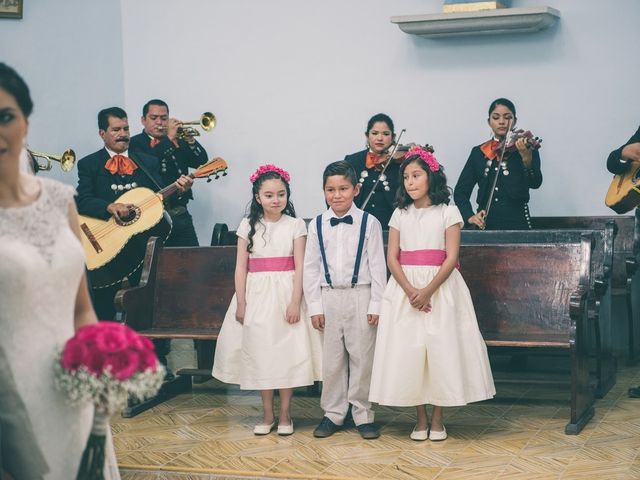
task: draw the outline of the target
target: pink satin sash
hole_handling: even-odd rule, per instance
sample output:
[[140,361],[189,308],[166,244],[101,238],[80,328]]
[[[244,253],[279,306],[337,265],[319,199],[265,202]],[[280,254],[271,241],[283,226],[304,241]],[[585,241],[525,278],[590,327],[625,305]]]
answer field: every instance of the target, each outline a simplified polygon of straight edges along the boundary
[[295,270],[294,256],[289,256],[287,257],[278,257],[256,258],[249,258],[248,267],[248,271],[253,273],[258,272],[290,271]]
[[[399,261],[401,265],[414,266],[441,266],[447,257],[445,250],[433,249],[423,249],[425,250],[405,251],[400,251]],[[455,267],[459,269],[459,262]]]

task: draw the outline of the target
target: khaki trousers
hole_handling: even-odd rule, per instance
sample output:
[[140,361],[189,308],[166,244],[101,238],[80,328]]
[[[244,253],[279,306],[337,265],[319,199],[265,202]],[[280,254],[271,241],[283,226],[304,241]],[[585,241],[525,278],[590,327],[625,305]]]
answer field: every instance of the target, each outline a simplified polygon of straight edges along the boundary
[[352,406],[352,415],[356,425],[374,422],[374,413],[368,400],[376,336],[376,327],[368,324],[367,313],[370,297],[370,288],[367,284],[353,288],[322,288],[322,297],[325,321],[323,344],[323,382],[321,400],[321,406],[330,420],[337,425],[342,425],[350,403]]

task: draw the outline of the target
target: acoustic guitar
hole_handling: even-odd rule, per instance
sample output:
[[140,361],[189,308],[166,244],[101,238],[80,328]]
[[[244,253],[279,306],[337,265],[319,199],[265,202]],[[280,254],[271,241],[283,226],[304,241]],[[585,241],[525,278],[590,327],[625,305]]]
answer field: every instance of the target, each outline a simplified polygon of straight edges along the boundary
[[608,190],[605,200],[605,204],[619,214],[625,213],[640,205],[640,164],[636,163],[632,163],[628,171],[624,174],[615,175]]
[[[172,184],[156,193],[145,187],[135,188],[121,195],[115,202],[134,205],[128,217],[119,219],[115,217],[106,220],[80,215],[81,242],[85,251],[87,268],[92,288],[104,288],[115,284],[138,269],[143,264],[147,240],[152,236],[159,236],[165,241],[171,231],[171,220],[164,208],[164,201],[178,191],[176,185]],[[208,178],[208,182],[213,174],[217,180],[220,173],[224,176],[228,167],[226,162],[221,158],[215,158],[193,171],[188,177],[195,178]]]

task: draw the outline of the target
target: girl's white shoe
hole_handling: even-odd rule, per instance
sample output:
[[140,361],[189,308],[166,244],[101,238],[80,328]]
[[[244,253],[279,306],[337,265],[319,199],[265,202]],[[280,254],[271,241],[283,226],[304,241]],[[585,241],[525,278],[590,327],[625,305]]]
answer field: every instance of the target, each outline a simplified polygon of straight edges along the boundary
[[291,435],[294,431],[293,420],[291,419],[289,424],[287,425],[281,425],[279,424],[277,428],[277,434],[283,436]]
[[429,438],[429,434],[428,430],[424,430],[418,431],[414,428],[414,429],[410,435],[410,438],[415,441],[424,441],[428,439]]
[[442,426],[443,430],[441,431],[435,431],[432,429],[430,429],[428,438],[432,441],[441,441],[446,439],[447,438],[447,434],[445,426],[444,425]]
[[274,421],[270,424],[263,424],[255,425],[253,431],[254,435],[265,435],[269,434],[274,427],[275,425],[275,418]]

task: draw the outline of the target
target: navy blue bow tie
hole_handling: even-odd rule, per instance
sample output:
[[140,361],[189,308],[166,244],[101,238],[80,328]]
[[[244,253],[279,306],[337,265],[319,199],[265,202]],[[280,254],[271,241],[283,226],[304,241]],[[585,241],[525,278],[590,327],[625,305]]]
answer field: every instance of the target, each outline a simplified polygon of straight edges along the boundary
[[353,219],[351,215],[347,215],[341,218],[334,217],[330,218],[330,222],[331,226],[335,226],[341,223],[352,224],[353,224]]

